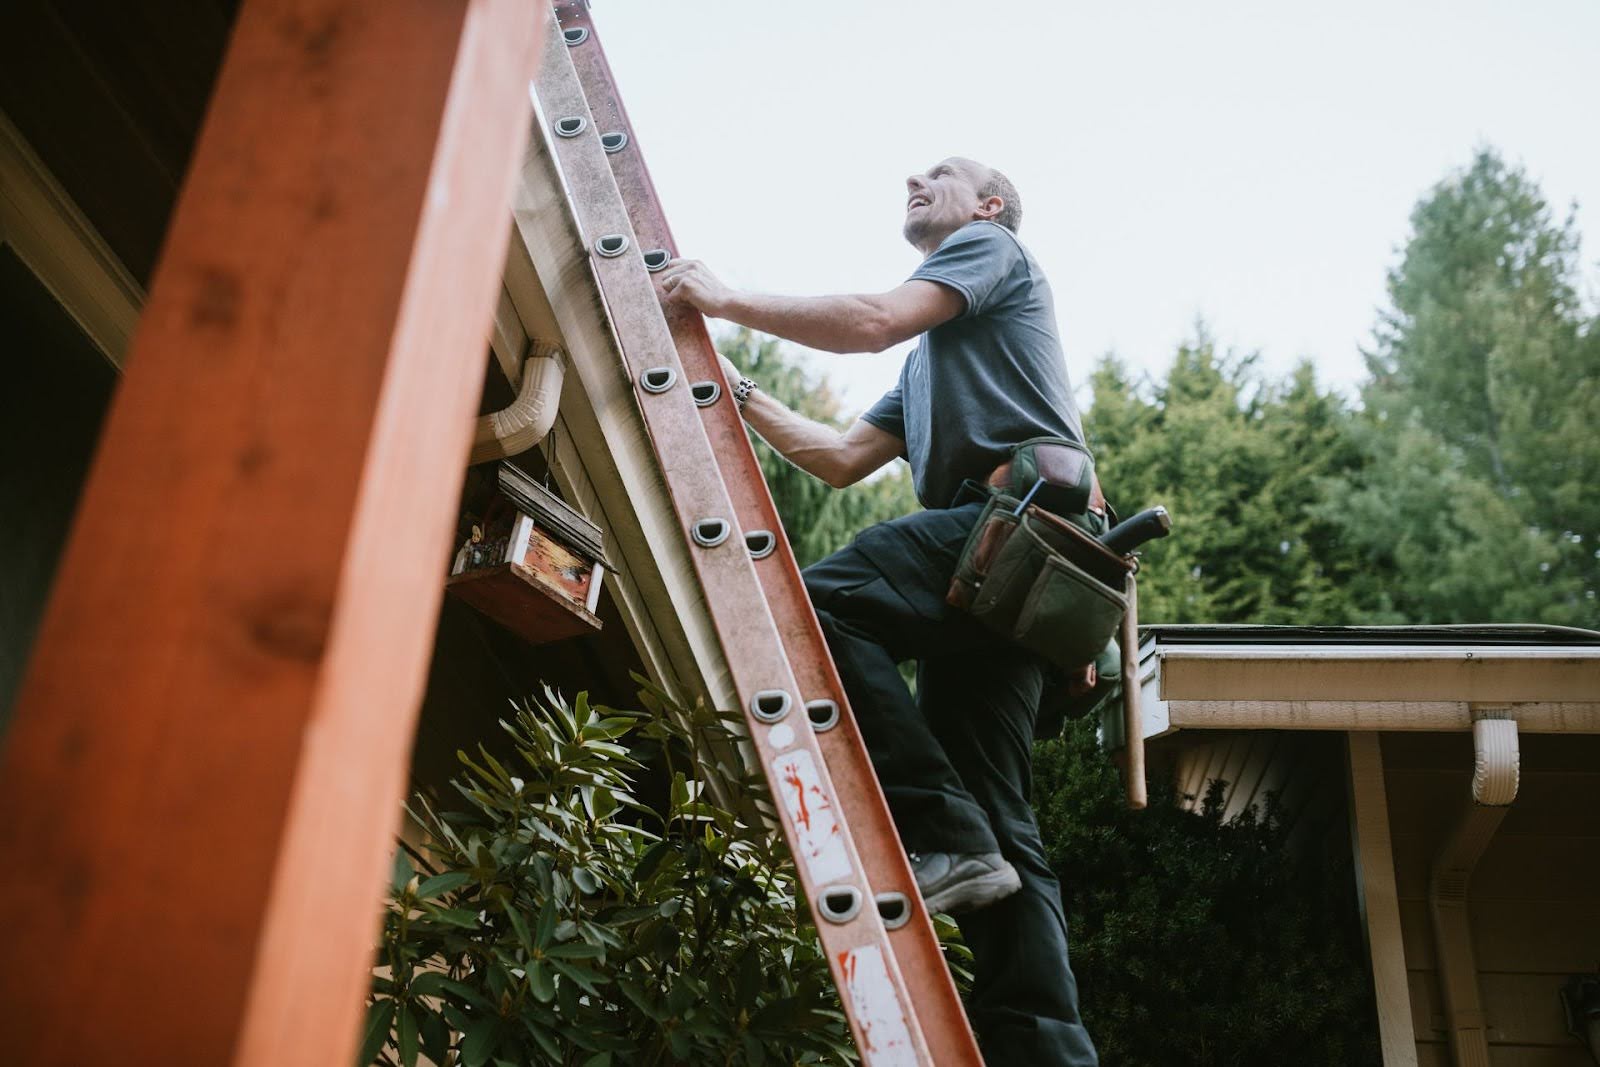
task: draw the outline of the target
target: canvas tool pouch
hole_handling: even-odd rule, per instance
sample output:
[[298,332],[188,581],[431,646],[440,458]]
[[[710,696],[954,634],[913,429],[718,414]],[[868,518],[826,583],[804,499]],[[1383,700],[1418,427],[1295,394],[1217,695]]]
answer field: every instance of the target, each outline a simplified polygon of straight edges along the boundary
[[991,497],[963,548],[946,600],[970,613],[987,628],[1035,652],[1063,669],[1076,670],[1098,658],[1116,633],[1127,607],[1126,584],[1134,565],[1104,547],[1094,536],[1072,522],[1030,504],[1017,515],[1018,498],[999,492]]
[[1055,437],[1038,437],[1024,441],[1012,450],[1011,457],[990,476],[989,483],[992,490],[1022,497],[1033,490],[1032,502],[1058,515],[1073,515],[1105,509],[1094,476],[1094,463],[1091,453],[1077,442]]

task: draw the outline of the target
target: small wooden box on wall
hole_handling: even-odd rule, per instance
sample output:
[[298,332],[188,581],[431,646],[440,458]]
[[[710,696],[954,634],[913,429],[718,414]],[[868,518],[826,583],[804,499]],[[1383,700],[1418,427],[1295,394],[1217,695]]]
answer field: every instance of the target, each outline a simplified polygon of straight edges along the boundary
[[499,490],[455,558],[445,590],[535,645],[598,631],[603,624],[595,614],[605,563],[603,537],[598,527],[516,467],[502,461],[497,472]]

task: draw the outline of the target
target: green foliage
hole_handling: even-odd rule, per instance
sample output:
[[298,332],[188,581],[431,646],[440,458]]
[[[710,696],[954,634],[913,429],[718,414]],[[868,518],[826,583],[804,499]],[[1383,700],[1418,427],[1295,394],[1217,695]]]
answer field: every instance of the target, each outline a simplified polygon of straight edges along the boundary
[[1133,813],[1125,804],[1120,778],[1098,746],[1092,722],[1079,721],[1061,739],[1037,745],[1034,763],[1036,806],[1050,863],[1059,876],[1072,926],[1072,951],[1085,1021],[1105,1061],[1125,1067],[1289,1063],[1311,1067],[1352,1067],[1379,1062],[1370,986],[1352,892],[1353,875],[1346,853],[1286,848],[1284,824],[1274,803],[1224,823],[1219,812],[1222,785],[1214,781],[1199,813],[1178,808],[1171,784],[1153,780],[1149,809]]
[[[720,714],[670,708],[658,690],[640,694],[650,715],[590,705],[582,693],[569,705],[549,691],[502,723],[516,757],[509,767],[482,747],[457,783],[465,810],[440,813],[420,798],[414,816],[430,839],[425,855],[408,849],[399,853],[359,1062],[414,1065],[420,1052],[441,1067],[495,1065],[774,1064],[855,1062],[855,1055],[816,936],[797,907],[794,867],[761,816],[769,806],[758,777],[717,780],[727,799],[714,801],[698,768],[711,765],[712,749],[733,738]],[[631,780],[647,760],[659,761],[669,783],[663,815],[639,801]]]
[[1600,494],[1600,433],[1600,322],[1585,313],[1577,296],[1579,244],[1574,219],[1557,224],[1533,181],[1484,149],[1466,170],[1437,185],[1416,207],[1403,260],[1388,276],[1391,305],[1379,323],[1356,438],[1366,462],[1328,485],[1320,515],[1335,524],[1362,557],[1361,579],[1353,590],[1366,617],[1386,621],[1523,621],[1600,626]]
[[1600,456],[1600,320],[1585,312],[1578,295],[1578,237],[1573,219],[1557,225],[1533,182],[1487,149],[1418,203],[1401,263],[1388,275],[1391,306],[1381,317],[1358,410],[1319,388],[1308,364],[1281,383],[1262,378],[1253,358],[1219,354],[1203,327],[1179,351],[1164,380],[1140,384],[1111,356],[1096,369],[1086,427],[1108,494],[1126,510],[1165,501],[1175,514],[1175,535],[1147,549],[1140,612],[1147,622],[1372,623],[1536,622],[1600,627]]
[[[856,533],[872,524],[914,512],[918,507],[908,465],[899,460],[887,471],[841,491],[834,489],[789,463],[752,432],[758,459],[800,566],[805,567],[844,546]],[[847,426],[838,397],[824,379],[813,378],[781,341],[740,328],[718,338],[718,349],[766,392],[806,417],[843,431]]]
[[1093,374],[1094,403],[1085,415],[1085,428],[1106,493],[1124,514],[1155,503],[1165,503],[1175,518],[1174,535],[1145,549],[1140,594],[1141,619],[1151,622],[1347,623],[1353,621],[1353,605],[1342,589],[1356,561],[1340,544],[1333,522],[1317,513],[1320,481],[1350,470],[1359,457],[1347,434],[1349,414],[1338,395],[1318,389],[1311,366],[1303,363],[1285,384],[1263,380],[1253,359],[1220,354],[1202,325],[1195,340],[1181,347],[1164,381],[1142,389],[1115,358],[1106,357]]

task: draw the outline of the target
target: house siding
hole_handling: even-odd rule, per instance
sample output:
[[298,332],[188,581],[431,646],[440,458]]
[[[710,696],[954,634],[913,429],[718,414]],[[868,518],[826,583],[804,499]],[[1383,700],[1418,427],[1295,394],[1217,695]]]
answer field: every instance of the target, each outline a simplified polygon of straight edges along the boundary
[[[1570,975],[1594,971],[1600,963],[1600,867],[1600,736],[1524,734],[1521,738],[1521,783],[1518,796],[1474,873],[1469,892],[1469,911],[1492,1064],[1510,1067],[1593,1067],[1587,1051],[1566,1031],[1557,992]],[[1382,739],[1403,940],[1421,1066],[1452,1063],[1427,901],[1428,868],[1469,796],[1473,749],[1466,734],[1389,734]]]

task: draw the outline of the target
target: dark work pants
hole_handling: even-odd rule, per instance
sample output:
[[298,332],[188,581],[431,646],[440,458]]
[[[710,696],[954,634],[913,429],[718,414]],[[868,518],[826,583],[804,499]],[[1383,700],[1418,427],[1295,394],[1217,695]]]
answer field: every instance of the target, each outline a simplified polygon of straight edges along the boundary
[[[999,852],[1019,871],[1023,888],[1003,901],[957,920],[974,955],[975,977],[969,1009],[986,1061],[994,1065],[1093,1065],[1099,1061],[1078,1015],[1076,985],[1068,963],[1067,929],[1057,881],[1048,865],[1030,802],[1033,730],[1046,667],[1040,658],[995,636],[943,600],[956,560],[982,506],[976,503],[952,509],[925,511],[867,529],[851,545],[805,570],[805,580],[901,837],[911,852]],[[917,697],[913,699],[895,665],[903,660],[917,660]]]

